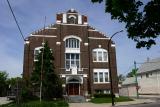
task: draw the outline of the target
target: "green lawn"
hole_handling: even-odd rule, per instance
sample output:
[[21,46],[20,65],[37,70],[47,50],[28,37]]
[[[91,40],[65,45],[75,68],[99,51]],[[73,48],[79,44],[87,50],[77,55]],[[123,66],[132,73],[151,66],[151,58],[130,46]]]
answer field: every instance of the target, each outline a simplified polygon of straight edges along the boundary
[[69,106],[67,102],[63,101],[42,101],[41,103],[38,101],[30,101],[30,102],[19,104],[21,105],[17,105],[13,103],[8,105],[4,105],[0,106],[1,107],[68,107]]
[[[95,98],[91,99],[91,102],[94,103],[111,103],[112,101],[110,97],[104,97],[100,98]],[[114,101],[117,102],[122,102],[129,101],[133,101],[133,100],[127,97],[122,97],[122,96],[118,98],[114,98]]]

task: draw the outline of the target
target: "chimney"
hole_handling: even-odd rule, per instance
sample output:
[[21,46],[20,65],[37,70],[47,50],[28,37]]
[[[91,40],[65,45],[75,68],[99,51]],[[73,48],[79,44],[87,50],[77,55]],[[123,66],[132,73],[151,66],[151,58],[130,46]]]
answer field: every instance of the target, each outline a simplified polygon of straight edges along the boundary
[[62,14],[57,14],[56,21],[57,24],[61,23],[62,19]]
[[83,15],[83,22],[84,24],[88,24],[87,20],[87,16]]

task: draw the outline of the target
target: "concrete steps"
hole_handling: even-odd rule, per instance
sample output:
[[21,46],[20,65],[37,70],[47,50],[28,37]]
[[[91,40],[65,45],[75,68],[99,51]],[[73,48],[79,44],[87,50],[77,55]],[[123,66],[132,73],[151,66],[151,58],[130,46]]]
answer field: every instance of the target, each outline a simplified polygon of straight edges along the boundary
[[86,100],[84,96],[75,95],[72,95],[68,96],[69,103],[81,103],[86,102]]

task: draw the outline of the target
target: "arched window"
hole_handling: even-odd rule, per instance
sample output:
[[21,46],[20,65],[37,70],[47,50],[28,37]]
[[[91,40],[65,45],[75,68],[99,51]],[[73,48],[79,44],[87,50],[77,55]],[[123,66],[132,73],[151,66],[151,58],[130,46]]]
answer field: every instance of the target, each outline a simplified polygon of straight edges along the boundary
[[36,47],[34,50],[34,61],[38,61],[38,55],[40,52],[40,50],[44,47]]
[[65,68],[67,69],[80,68],[80,44],[81,38],[80,38],[76,36],[71,35],[69,36],[68,36],[63,39],[65,42]]
[[96,48],[98,49],[94,49],[92,52],[93,62],[108,62],[108,54],[107,50],[100,48]]
[[77,23],[76,20],[76,16],[72,15],[71,14],[68,18],[68,24],[76,24]]
[[66,39],[65,43],[65,47],[68,48],[79,48],[80,46],[79,47],[80,43],[79,40],[75,38],[69,38],[67,39]]

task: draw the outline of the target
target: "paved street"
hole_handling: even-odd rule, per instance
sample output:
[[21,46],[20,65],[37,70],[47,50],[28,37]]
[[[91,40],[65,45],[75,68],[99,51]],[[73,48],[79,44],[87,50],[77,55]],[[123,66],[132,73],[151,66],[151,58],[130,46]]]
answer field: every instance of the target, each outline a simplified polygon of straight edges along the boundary
[[141,104],[130,105],[122,106],[115,106],[118,107],[160,107],[160,102],[155,102],[153,103]]
[[[150,103],[152,103],[156,105],[158,106],[152,106],[154,105],[148,106],[147,107],[160,107],[159,103],[156,103],[155,100],[149,99],[135,99],[134,101],[124,102],[117,102],[115,105],[115,107],[146,107],[145,105],[150,105]],[[98,104],[91,103],[87,102],[89,103],[69,103],[69,107],[112,107],[111,104],[112,103],[108,103]]]

